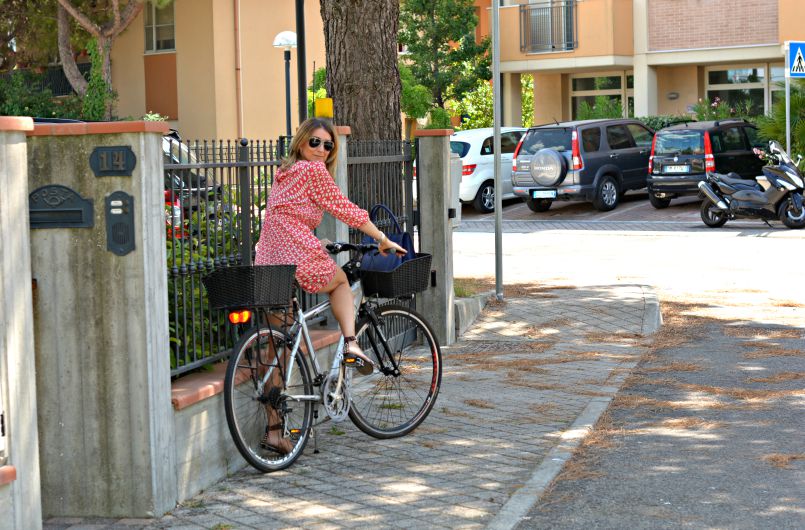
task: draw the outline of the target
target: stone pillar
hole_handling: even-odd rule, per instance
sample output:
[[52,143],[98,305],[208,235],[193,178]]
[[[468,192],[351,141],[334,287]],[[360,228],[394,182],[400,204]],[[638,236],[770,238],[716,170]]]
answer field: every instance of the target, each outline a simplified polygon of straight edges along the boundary
[[42,527],[42,519],[35,373],[31,268],[28,222],[28,195],[26,131],[33,130],[33,121],[27,117],[0,117],[0,231],[0,409],[5,427],[5,434],[0,441],[0,528],[25,530]]
[[[35,318],[37,397],[44,516],[157,517],[176,506],[177,492],[173,411],[171,401],[167,290],[162,134],[169,128],[161,121],[38,125],[28,138],[28,172],[32,206],[54,205],[49,228],[31,228],[32,275],[37,283]],[[92,212],[68,217],[90,225],[63,227],[53,222],[67,199],[92,201]],[[130,213],[133,233],[123,228]]]
[[453,129],[426,129],[417,131],[418,147],[417,177],[419,181],[420,191],[418,199],[420,242],[420,251],[433,254],[431,269],[435,271],[436,284],[419,296],[421,311],[433,327],[441,345],[448,345],[455,342],[452,227],[448,215],[450,204],[450,151],[449,142]]
[[[335,126],[338,138],[337,168],[334,177],[336,183],[343,193],[348,196],[348,177],[347,156],[348,138],[351,132],[350,126]],[[349,241],[349,227],[325,212],[324,216],[320,225],[315,232],[320,239],[328,239],[332,241]],[[343,265],[348,259],[348,253],[343,253],[335,258],[339,265]]]
[[634,53],[634,62],[633,66],[634,78],[634,112],[637,117],[656,115],[658,111],[657,86],[657,76],[655,67],[648,65],[647,54],[649,50],[648,35],[649,28],[648,19],[648,0],[633,0]]
[[522,94],[521,77],[519,73],[503,73],[504,80],[502,88],[504,92],[502,101],[503,105],[503,115],[502,126],[507,126],[518,127],[522,126]]

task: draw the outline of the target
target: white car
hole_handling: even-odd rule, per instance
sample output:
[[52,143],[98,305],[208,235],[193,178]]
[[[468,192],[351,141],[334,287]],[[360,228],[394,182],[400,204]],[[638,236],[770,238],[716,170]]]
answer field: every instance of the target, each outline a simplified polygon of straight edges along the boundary
[[[494,190],[494,147],[493,128],[473,129],[458,131],[451,135],[450,142],[451,151],[459,155],[462,162],[462,174],[459,197],[462,203],[471,203],[476,210],[482,213],[493,212],[495,203]],[[511,179],[513,154],[520,139],[527,129],[514,127],[501,127],[501,142],[500,171],[503,199],[515,198]]]

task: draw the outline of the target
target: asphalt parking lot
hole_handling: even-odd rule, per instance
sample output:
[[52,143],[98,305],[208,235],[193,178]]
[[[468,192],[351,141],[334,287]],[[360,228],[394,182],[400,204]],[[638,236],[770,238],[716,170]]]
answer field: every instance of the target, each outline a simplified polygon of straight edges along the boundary
[[[595,209],[591,202],[571,201],[555,201],[549,211],[541,213],[532,212],[521,199],[503,201],[503,219],[513,221],[544,220],[610,221],[695,222],[701,223],[699,212],[701,200],[694,196],[674,199],[668,209],[656,210],[648,201],[648,195],[645,189],[626,193],[617,208],[608,212],[601,212]],[[494,212],[487,214],[480,214],[469,204],[463,204],[462,209],[462,219],[471,220],[494,220],[495,216]]]

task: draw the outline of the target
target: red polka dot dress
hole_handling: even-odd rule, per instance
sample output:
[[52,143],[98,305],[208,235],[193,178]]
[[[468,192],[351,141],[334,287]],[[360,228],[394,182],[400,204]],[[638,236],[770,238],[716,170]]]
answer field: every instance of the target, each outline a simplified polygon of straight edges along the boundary
[[318,161],[298,161],[287,170],[277,172],[269,196],[264,222],[256,249],[256,265],[287,264],[296,264],[296,280],[306,292],[317,292],[330,283],[336,274],[338,266],[324,250],[313,231],[322,221],[324,210],[355,229],[369,221],[368,212],[360,208],[343,195],[324,164]]

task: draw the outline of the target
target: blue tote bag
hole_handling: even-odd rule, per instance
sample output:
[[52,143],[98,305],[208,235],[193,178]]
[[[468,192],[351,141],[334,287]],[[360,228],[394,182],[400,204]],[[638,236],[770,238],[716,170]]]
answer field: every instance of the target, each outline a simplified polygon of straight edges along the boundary
[[[388,253],[385,257],[377,250],[370,251],[364,255],[361,261],[361,270],[386,272],[394,270],[403,262],[415,258],[416,256],[412,239],[410,235],[402,230],[396,217],[390,209],[384,204],[377,204],[370,210],[370,220],[377,225],[376,219],[379,212],[384,211],[388,213],[394,232],[390,230],[386,234],[389,240],[395,242],[408,252],[403,256],[399,256],[394,253]],[[368,236],[364,236],[363,241],[364,244],[374,243],[374,240]]]

